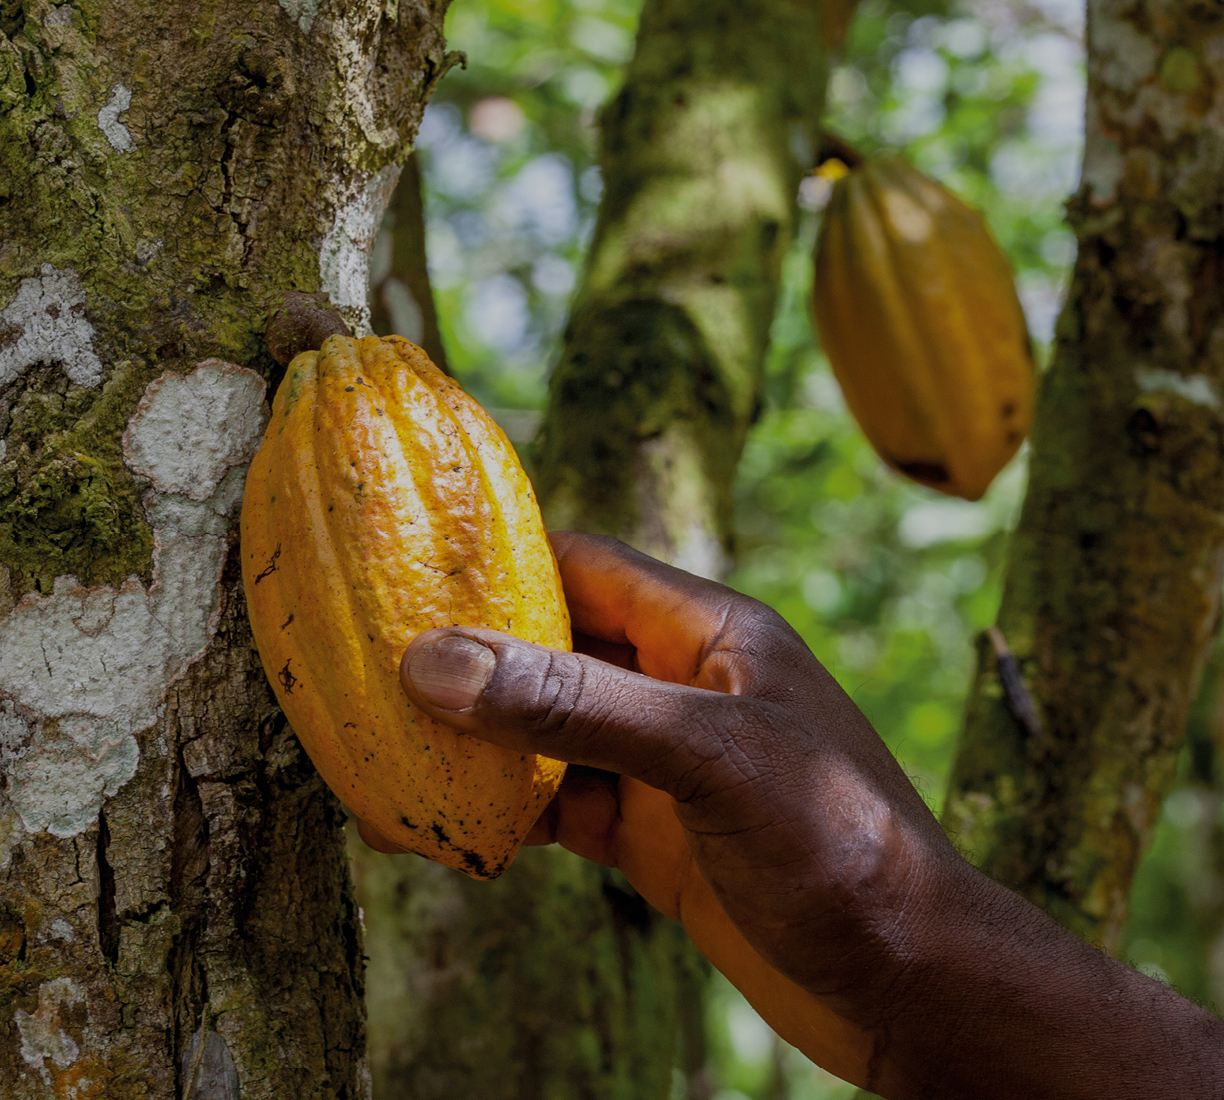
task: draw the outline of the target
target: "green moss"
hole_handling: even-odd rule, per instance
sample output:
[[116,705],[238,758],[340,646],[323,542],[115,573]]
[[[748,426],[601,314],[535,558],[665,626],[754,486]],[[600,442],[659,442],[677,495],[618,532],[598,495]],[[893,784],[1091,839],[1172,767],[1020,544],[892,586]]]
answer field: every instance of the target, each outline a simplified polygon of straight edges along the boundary
[[[636,51],[622,91],[603,111],[600,157],[606,188],[585,275],[560,362],[550,381],[550,397],[536,468],[541,501],[551,522],[619,535],[657,555],[674,557],[695,529],[710,545],[730,545],[730,484],[761,395],[762,371],[785,255],[796,225],[795,198],[801,174],[811,166],[793,153],[788,136],[815,142],[823,106],[827,59],[821,46],[819,7],[790,0],[695,5],[689,0],[650,0],[643,8]],[[643,444],[673,435],[656,462],[643,457]]]
[[144,516],[136,484],[124,464],[121,449],[122,431],[153,371],[126,363],[98,391],[69,383],[57,366],[38,367],[16,388],[15,401],[8,411],[7,459],[0,467],[0,559],[9,565],[14,598],[33,590],[47,592],[56,575],[72,574],[88,585],[109,584],[116,586],[133,573],[148,581],[152,558],[152,533]]

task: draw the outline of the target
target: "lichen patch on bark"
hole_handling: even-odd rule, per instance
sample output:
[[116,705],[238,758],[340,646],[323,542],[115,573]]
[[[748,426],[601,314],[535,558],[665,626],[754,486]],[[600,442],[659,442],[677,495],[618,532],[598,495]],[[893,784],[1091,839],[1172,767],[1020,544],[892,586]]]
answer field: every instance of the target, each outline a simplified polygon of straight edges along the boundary
[[333,226],[324,238],[320,249],[319,270],[321,287],[358,336],[371,333],[368,300],[370,254],[374,246],[384,214],[390,201],[400,174],[399,165],[391,165],[381,170],[369,179],[354,199],[337,210]]
[[15,298],[0,311],[0,386],[9,383],[25,369],[38,362],[59,363],[71,382],[90,387],[97,386],[101,378],[102,364],[94,350],[95,331],[86,316],[85,295],[76,271],[55,269],[52,264],[42,264],[40,276],[23,279]]
[[185,379],[169,371],[150,384],[125,434],[125,450],[134,469],[154,483],[143,502],[155,535],[154,578],[148,589],[133,577],[119,587],[86,588],[73,577],[57,577],[52,596],[27,595],[0,624],[0,686],[9,704],[0,716],[9,746],[9,797],[27,831],[46,830],[59,837],[75,836],[96,820],[101,804],[134,776],[138,757],[136,735],[157,721],[167,689],[207,647],[219,608],[218,587],[233,513],[240,499],[243,474],[262,430],[264,381],[253,372],[219,361],[207,361]]
[[135,148],[135,144],[127,127],[119,120],[119,116],[128,110],[131,104],[131,90],[118,83],[112,90],[109,100],[99,111],[97,118],[99,127],[113,149],[120,153],[129,152]]
[[82,993],[69,978],[56,978],[39,986],[38,1008],[32,1013],[17,1009],[15,1017],[21,1040],[21,1055],[26,1064],[37,1071],[49,1087],[52,1083],[48,1062],[62,1070],[72,1065],[81,1053],[76,1042],[61,1027],[60,1013],[63,1009],[73,1007],[82,999]]

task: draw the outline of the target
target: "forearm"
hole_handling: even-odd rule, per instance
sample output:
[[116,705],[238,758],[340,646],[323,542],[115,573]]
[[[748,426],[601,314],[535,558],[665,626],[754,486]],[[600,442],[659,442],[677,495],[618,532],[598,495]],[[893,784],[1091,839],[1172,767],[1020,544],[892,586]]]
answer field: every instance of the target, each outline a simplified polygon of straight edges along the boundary
[[1224,1021],[1079,940],[1030,904],[970,869],[955,889],[963,904],[942,909],[938,918],[916,934],[895,1007],[887,1013],[872,1071],[872,1089],[893,1100],[943,1099],[1006,1100],[1039,1096],[1053,1100],[1176,1100],[1224,1096]]

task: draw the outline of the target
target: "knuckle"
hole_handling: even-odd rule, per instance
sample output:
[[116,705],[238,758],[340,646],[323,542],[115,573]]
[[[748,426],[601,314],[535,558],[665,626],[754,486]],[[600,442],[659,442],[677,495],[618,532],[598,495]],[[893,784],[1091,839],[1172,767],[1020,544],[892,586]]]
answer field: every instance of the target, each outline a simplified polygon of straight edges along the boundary
[[606,726],[615,708],[615,699],[609,699],[589,673],[587,663],[569,653],[555,653],[550,655],[548,666],[541,681],[535,716],[541,731],[550,736],[563,736],[570,741],[595,737]]

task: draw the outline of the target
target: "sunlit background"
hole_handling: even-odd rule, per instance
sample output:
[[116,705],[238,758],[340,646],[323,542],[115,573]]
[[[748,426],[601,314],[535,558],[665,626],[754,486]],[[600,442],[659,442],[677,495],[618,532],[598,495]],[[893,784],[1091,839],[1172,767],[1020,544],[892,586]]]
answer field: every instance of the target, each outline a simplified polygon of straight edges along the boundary
[[[813,176],[802,187],[803,226],[789,260],[769,358],[765,411],[751,434],[740,472],[734,586],[771,604],[792,623],[868,715],[935,809],[940,808],[973,661],[974,638],[996,615],[1006,539],[1024,494],[1024,451],[979,503],[956,502],[903,481],[883,467],[849,417],[809,321],[810,255],[828,185]],[[450,45],[467,53],[467,68],[449,73],[427,112],[417,148],[425,181],[429,264],[451,366],[466,387],[496,411],[530,464],[530,444],[603,186],[595,159],[598,111],[615,90],[634,43],[636,0],[458,0],[448,20]],[[828,126],[860,150],[897,149],[982,211],[1011,258],[1039,358],[1046,361],[1075,248],[1061,207],[1078,180],[1084,93],[1082,4],[1072,0],[984,0],[960,8],[870,0],[861,6],[830,84]],[[1211,950],[1220,933],[1219,798],[1208,784],[1215,763],[1188,759],[1137,882],[1125,951],[1137,965],[1203,1002],[1219,1000]],[[733,989],[721,982],[710,1006],[716,1100],[833,1100],[853,1093],[778,1041]],[[1196,715],[1198,742],[1209,741],[1213,707],[1203,704]]]

